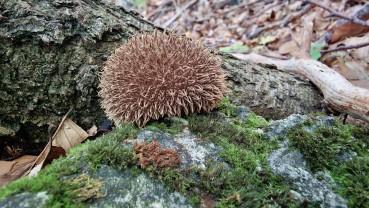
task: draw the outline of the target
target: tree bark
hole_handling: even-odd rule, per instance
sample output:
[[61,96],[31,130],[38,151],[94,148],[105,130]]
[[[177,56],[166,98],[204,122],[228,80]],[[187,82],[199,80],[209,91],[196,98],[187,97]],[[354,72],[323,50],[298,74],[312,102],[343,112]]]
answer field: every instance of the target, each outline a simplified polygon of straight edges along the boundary
[[299,74],[307,78],[319,88],[324,96],[324,100],[321,102],[332,111],[338,113],[343,113],[366,122],[369,122],[369,90],[367,89],[355,86],[333,69],[318,61],[313,60],[306,55],[300,59],[282,60],[275,60],[255,54],[248,54],[244,58],[260,63],[277,65],[276,66],[281,70],[294,73]]
[[[31,141],[47,139],[47,128],[52,124],[57,125],[62,116],[66,113],[71,106],[76,107],[71,115],[74,121],[85,128],[98,123],[104,118],[104,113],[99,104],[99,99],[97,95],[98,75],[106,59],[117,47],[125,42],[132,35],[143,32],[151,32],[155,29],[161,31],[163,30],[144,20],[136,13],[114,5],[95,0],[30,0],[26,1],[16,0],[0,0],[0,129],[0,138],[16,138]],[[319,110],[322,97],[318,91],[308,82],[296,76],[284,73],[268,65],[256,65],[249,62],[242,61],[228,54],[217,54],[223,61],[223,69],[228,73],[229,97],[236,103],[248,106],[257,113],[267,118],[279,119],[294,113],[305,114]]]
[[250,107],[255,113],[269,119],[279,119],[284,118],[294,113],[302,114],[306,114],[314,112],[321,111],[321,106],[320,102],[323,98],[319,91],[309,82],[301,77],[296,75],[285,73],[276,69],[274,65],[260,65],[250,62],[241,60],[229,54],[221,54],[221,58],[223,61],[223,68],[228,74],[228,84],[230,91],[228,95],[234,103]]

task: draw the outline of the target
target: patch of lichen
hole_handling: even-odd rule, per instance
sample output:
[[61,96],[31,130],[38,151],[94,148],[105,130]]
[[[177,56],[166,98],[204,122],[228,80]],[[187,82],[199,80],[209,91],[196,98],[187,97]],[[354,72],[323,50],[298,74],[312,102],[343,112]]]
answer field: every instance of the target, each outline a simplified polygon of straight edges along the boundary
[[[342,125],[339,121],[335,121],[329,126],[328,124],[322,125],[316,125],[310,120],[310,126],[305,125],[301,125],[287,133],[290,140],[290,145],[302,152],[309,165],[310,169],[314,172],[321,170],[330,172],[334,180],[338,185],[335,191],[347,199],[349,207],[365,207],[369,206],[369,179],[368,173],[369,171],[369,154],[368,150],[369,140],[369,128],[360,127],[352,125]],[[358,156],[352,155],[353,159],[342,159],[342,154],[352,154],[354,151]]]

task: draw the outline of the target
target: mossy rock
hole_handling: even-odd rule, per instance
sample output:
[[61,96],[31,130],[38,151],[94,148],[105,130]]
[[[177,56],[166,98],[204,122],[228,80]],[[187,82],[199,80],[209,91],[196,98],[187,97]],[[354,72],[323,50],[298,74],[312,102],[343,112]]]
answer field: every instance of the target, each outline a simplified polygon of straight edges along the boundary
[[[317,122],[305,116],[293,116],[283,121],[277,121],[279,127],[254,114],[246,108],[232,105],[229,101],[224,101],[215,112],[200,114],[193,114],[183,118],[169,118],[149,123],[147,127],[139,129],[131,125],[123,125],[94,141],[89,141],[73,148],[67,157],[56,160],[35,178],[24,178],[12,183],[0,190],[0,205],[5,206],[11,200],[26,196],[48,196],[44,206],[78,207],[83,206],[99,206],[110,201],[112,206],[127,206],[140,200],[143,206],[149,206],[155,203],[165,207],[176,206],[197,207],[205,201],[219,207],[252,207],[273,206],[292,207],[329,205],[329,198],[324,198],[320,201],[298,189],[295,184],[303,175],[298,175],[294,178],[276,171],[270,163],[270,157],[279,151],[296,158],[301,158],[300,170],[312,177],[318,186],[313,189],[317,193],[321,190],[330,191],[331,196],[343,197],[342,201],[335,201],[344,207],[348,204],[353,207],[367,205],[368,201],[365,197],[368,185],[366,174],[367,168],[366,162],[368,155],[365,151],[364,140],[357,138],[354,143],[359,157],[343,162],[335,167],[323,165],[333,179],[328,184],[312,171],[310,164],[317,161],[308,159],[309,153],[294,144],[296,128],[310,128],[315,125],[319,129],[326,125],[330,118],[324,118]],[[132,148],[134,141],[148,142],[156,140],[162,148],[174,148],[182,160],[182,165],[170,167],[157,167],[151,164],[144,168],[140,167],[139,156]],[[332,126],[338,131],[345,130],[344,135],[365,136],[365,131],[349,127],[343,128],[336,123]],[[143,181],[147,188],[145,193],[137,181]],[[354,183],[361,193],[351,188]],[[120,201],[126,204],[114,204],[113,201]],[[91,195],[82,195],[78,193],[95,193]],[[128,179],[118,182],[118,178]],[[289,138],[291,147],[286,142]],[[287,125],[288,121],[294,125]],[[323,185],[326,189],[319,189]],[[116,191],[123,188],[123,192]],[[92,183],[94,188],[90,191]]]

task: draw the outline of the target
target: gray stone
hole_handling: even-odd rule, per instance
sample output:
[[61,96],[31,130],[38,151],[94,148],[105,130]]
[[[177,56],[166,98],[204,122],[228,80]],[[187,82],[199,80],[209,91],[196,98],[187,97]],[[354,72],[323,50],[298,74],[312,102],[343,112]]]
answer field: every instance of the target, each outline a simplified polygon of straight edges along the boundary
[[[309,171],[304,156],[299,151],[293,150],[288,146],[288,138],[284,137],[285,139],[280,144],[280,148],[271,152],[267,159],[267,164],[275,174],[284,176],[288,180],[292,182],[295,190],[291,191],[300,201],[306,200],[318,203],[322,207],[347,207],[347,201],[337,194],[333,192],[332,188],[335,186],[332,182],[333,180],[328,173],[319,173],[313,174]],[[292,115],[284,120],[275,121],[271,123],[270,131],[266,134],[272,138],[284,135],[287,131],[295,126],[304,122],[307,118],[307,116],[296,115]],[[321,121],[319,125],[329,125],[329,123]],[[321,181],[316,178],[322,178],[322,174],[324,177]]]
[[338,160],[341,162],[344,162],[352,160],[358,156],[358,154],[357,153],[353,151],[348,151],[350,152],[339,152],[338,156]]
[[248,115],[251,111],[250,108],[249,108],[245,106],[237,106],[234,111],[235,111],[235,114],[236,112],[238,118],[243,121],[247,120],[248,116]]
[[188,202],[186,198],[177,192],[172,192],[166,189],[166,188],[159,180],[151,178],[146,174],[142,173],[138,175],[133,174],[129,170],[125,171],[120,171],[108,166],[101,166],[96,173],[92,174],[93,177],[102,180],[103,186],[101,192],[104,196],[95,200],[88,206],[93,207],[124,207],[147,208],[188,208],[192,207]]
[[347,201],[340,196],[336,194],[332,191],[332,185],[326,183],[317,179],[308,171],[306,167],[306,163],[303,158],[302,154],[296,151],[292,152],[285,143],[280,149],[271,152],[267,160],[268,164],[273,172],[277,174],[281,175],[285,177],[289,180],[293,182],[293,186],[296,188],[293,193],[297,192],[296,197],[300,199],[304,198],[310,201],[317,202],[323,207],[347,207]]
[[284,135],[287,131],[291,129],[300,124],[304,123],[307,119],[308,117],[305,115],[294,114],[282,120],[280,120],[272,121],[269,126],[269,131],[267,132],[267,136],[272,139],[275,139],[276,137]]
[[46,204],[49,199],[46,192],[33,193],[26,192],[12,196],[10,196],[1,201],[0,202],[0,207],[3,208],[14,208],[18,207],[25,208],[46,207]]

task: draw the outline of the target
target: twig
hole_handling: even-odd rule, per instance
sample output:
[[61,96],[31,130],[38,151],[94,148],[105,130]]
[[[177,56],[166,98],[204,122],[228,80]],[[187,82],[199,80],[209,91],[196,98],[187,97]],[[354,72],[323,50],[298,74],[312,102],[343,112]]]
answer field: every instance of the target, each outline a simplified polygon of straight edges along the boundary
[[280,0],[278,0],[272,3],[272,4],[267,7],[266,7],[260,11],[259,12],[259,13],[255,15],[250,18],[251,19],[257,18],[263,14],[267,13],[265,12],[273,8],[279,4],[280,4]]
[[369,27],[369,24],[366,22],[359,19],[355,17],[349,17],[345,15],[341,14],[336,11],[321,4],[310,0],[303,0],[308,3],[319,7],[330,12],[333,16],[340,17],[340,18],[348,20],[354,22],[356,24],[364,26]]
[[[146,18],[151,21],[154,22],[160,15],[169,10],[166,6],[168,5],[169,7],[172,2],[168,0],[165,1],[154,11],[146,15]],[[164,8],[165,7],[167,8]]]
[[262,56],[264,56],[270,58],[281,60],[287,60],[291,58],[281,56],[277,56],[271,55],[264,53],[259,54]]
[[252,5],[256,3],[257,3],[257,1],[253,2],[249,2],[247,1],[245,2],[240,4],[236,6],[234,6],[219,12],[221,14],[225,14],[232,11],[239,9],[243,7],[247,7]]
[[314,7],[311,5],[306,5],[302,10],[297,13],[290,15],[281,20],[282,21],[272,23],[267,26],[260,28],[259,28],[253,32],[247,35],[247,37],[251,39],[256,37],[260,35],[264,31],[272,29],[276,27],[283,27],[287,25],[290,22],[302,16],[311,10]]
[[191,21],[194,23],[202,23],[202,22],[210,20],[210,19],[215,17],[214,14],[209,14],[211,15],[206,15],[206,16],[200,19],[194,20]]
[[369,42],[366,43],[365,43],[354,45],[346,46],[342,46],[332,49],[321,50],[321,53],[325,54],[328,53],[338,51],[351,49],[355,49],[363,47],[369,46]]
[[197,3],[198,0],[193,0],[191,1],[180,9],[173,17],[163,24],[163,27],[166,28],[172,24],[178,17],[179,19],[180,14],[181,16],[183,12],[196,3]]

